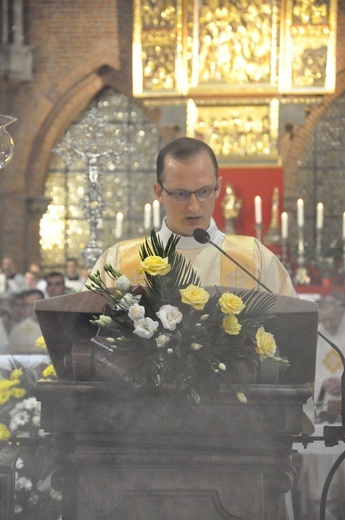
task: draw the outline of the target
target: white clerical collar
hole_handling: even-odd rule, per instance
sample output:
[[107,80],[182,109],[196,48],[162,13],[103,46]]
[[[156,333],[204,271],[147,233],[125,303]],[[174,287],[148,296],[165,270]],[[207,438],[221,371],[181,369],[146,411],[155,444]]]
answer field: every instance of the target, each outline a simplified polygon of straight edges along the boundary
[[[178,249],[196,249],[202,247],[207,247],[211,244],[200,244],[191,236],[186,237],[182,236],[178,243]],[[219,231],[213,218],[211,218],[210,225],[207,230],[210,236],[210,239],[218,245],[222,242],[224,235],[223,233]],[[162,227],[158,234],[162,240],[165,245],[172,233],[168,227],[166,223],[166,216],[162,223]]]

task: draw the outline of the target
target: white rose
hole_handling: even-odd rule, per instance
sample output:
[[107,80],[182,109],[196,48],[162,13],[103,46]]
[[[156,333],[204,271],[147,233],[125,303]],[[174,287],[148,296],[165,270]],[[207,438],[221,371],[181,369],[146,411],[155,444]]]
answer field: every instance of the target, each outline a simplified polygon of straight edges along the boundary
[[165,346],[170,340],[170,338],[164,334],[161,334],[155,339],[157,348],[160,348]]
[[135,328],[133,332],[137,335],[143,338],[147,339],[151,338],[154,334],[159,325],[159,322],[155,321],[154,321],[150,318],[147,317],[137,321],[135,321]]
[[129,318],[133,320],[135,322],[144,318],[145,314],[145,308],[137,303],[134,303],[134,304],[130,306],[128,310],[128,314]]
[[125,275],[121,275],[118,279],[117,277],[116,284],[117,288],[121,291],[126,291],[130,288],[131,284],[129,280]]
[[176,329],[176,325],[182,321],[183,315],[177,307],[172,306],[168,304],[169,305],[163,305],[156,314],[161,321],[164,328],[172,331]]

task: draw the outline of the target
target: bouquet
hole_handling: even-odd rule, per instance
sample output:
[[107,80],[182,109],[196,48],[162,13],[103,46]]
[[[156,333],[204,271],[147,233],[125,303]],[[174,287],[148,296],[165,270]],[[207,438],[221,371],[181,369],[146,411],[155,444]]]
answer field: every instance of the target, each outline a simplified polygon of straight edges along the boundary
[[147,390],[156,395],[176,395],[190,397],[197,403],[204,402],[217,392],[221,383],[227,383],[234,391],[240,401],[246,402],[245,388],[248,383],[253,382],[259,365],[266,359],[283,364],[288,362],[276,356],[277,345],[272,334],[265,331],[264,324],[272,315],[271,310],[277,297],[273,294],[257,290],[235,292],[201,287],[199,278],[192,266],[176,249],[180,237],[173,234],[164,246],[158,235],[152,230],[150,238],[146,238],[140,250],[140,273],[144,273],[146,285],[131,287],[129,280],[111,265],[107,264],[103,268],[116,284],[115,292],[106,287],[99,271],[89,275],[90,282],[85,287],[103,296],[107,300],[106,311],[90,320],[99,328],[93,341],[114,354],[114,358],[121,368],[121,376],[134,389]]
[[44,518],[48,520],[59,520],[61,513],[61,494],[50,487],[50,476],[54,468],[53,461],[53,451],[44,441],[44,433],[40,428],[40,411],[39,404],[34,397],[30,395],[30,390],[38,380],[50,381],[57,378],[52,364],[44,363],[36,367],[25,367],[12,358],[9,369],[0,369],[0,440],[3,444],[9,440],[13,442],[17,440],[21,442],[21,448],[20,455],[16,463],[15,474],[15,486],[14,519],[19,520],[33,520],[37,518]]

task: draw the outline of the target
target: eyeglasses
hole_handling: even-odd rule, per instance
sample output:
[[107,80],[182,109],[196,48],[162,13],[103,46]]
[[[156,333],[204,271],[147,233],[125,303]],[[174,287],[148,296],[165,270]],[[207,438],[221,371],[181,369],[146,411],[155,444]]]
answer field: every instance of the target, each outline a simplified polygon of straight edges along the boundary
[[180,189],[169,191],[164,188],[163,185],[160,185],[162,189],[178,203],[186,203],[190,198],[194,194],[197,198],[199,202],[204,202],[212,198],[213,194],[218,190],[218,186],[214,187],[215,186],[206,186],[195,191],[191,191]]

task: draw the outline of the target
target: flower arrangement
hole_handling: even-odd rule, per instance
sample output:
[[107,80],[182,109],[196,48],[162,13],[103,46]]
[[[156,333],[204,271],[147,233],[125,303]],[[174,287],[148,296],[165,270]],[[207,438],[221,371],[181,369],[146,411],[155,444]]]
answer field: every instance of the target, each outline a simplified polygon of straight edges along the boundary
[[38,380],[50,381],[56,378],[55,371],[52,365],[45,363],[36,367],[26,367],[17,362],[15,358],[11,358],[9,369],[0,369],[0,440],[3,445],[10,440],[14,443],[17,438],[21,443],[20,455],[16,463],[15,474],[15,488],[14,519],[19,520],[33,520],[37,518],[45,518],[49,520],[56,520],[60,518],[61,512],[61,494],[53,490],[50,485],[50,475],[53,469],[53,454],[51,448],[43,443],[38,442],[40,438],[44,441],[44,435],[40,428],[40,411],[39,404],[34,397],[30,395],[30,390]]
[[258,366],[267,358],[283,364],[288,362],[276,356],[277,347],[273,335],[264,329],[264,322],[272,316],[271,310],[276,298],[274,294],[256,290],[233,292],[201,287],[199,278],[192,266],[176,249],[180,237],[172,235],[165,247],[153,230],[150,239],[146,238],[140,250],[141,263],[139,273],[144,273],[146,285],[132,288],[128,279],[110,265],[105,265],[104,269],[115,282],[115,293],[106,287],[99,271],[89,276],[88,289],[104,296],[108,302],[107,311],[91,320],[100,329],[92,342],[114,354],[114,362],[120,364],[122,377],[135,389],[146,389],[157,395],[185,395],[198,403],[209,399],[224,381],[232,387],[240,401],[246,402],[245,387],[254,377]]

